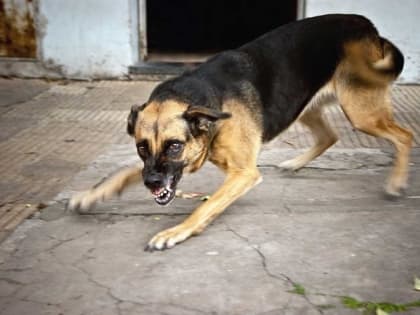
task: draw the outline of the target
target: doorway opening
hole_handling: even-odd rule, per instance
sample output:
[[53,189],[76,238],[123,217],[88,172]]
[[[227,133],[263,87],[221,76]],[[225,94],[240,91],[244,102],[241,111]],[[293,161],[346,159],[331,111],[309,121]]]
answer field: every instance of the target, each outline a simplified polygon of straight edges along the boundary
[[147,21],[144,25],[146,29],[141,49],[141,55],[145,61],[158,62],[175,62],[192,63],[205,61],[208,57],[223,50],[236,48],[277,27],[297,19],[300,12],[298,6],[302,0],[232,0],[228,1],[222,0],[155,0],[149,1],[143,0],[145,13],[140,7],[140,15]]

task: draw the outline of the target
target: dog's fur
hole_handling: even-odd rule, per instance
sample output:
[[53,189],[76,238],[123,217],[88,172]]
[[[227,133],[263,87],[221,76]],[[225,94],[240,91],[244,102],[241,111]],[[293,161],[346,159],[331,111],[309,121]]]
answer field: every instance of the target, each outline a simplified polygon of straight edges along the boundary
[[96,202],[123,190],[127,185],[144,180],[145,185],[151,190],[159,204],[168,204],[175,195],[176,185],[184,172],[195,172],[208,159],[226,173],[226,180],[210,199],[198,207],[185,221],[174,227],[157,234],[147,245],[147,250],[159,250],[171,247],[200,232],[235,200],[261,181],[261,177],[257,167],[257,157],[263,142],[271,140],[298,119],[311,130],[317,143],[305,153],[281,164],[286,168],[296,170],[304,166],[336,142],[337,137],[322,116],[322,106],[335,98],[355,128],[368,134],[387,139],[393,143],[396,149],[395,164],[386,186],[386,192],[391,195],[399,195],[407,183],[407,172],[412,139],[411,132],[397,125],[393,118],[390,94],[390,85],[402,70],[404,60],[400,51],[389,41],[381,37],[371,22],[362,16],[336,14],[305,19],[282,26],[237,49],[220,53],[193,71],[162,83],[154,90],[146,104],[133,107],[128,119],[127,132],[134,137],[140,156],[144,162],[144,168],[136,167],[124,170],[102,184],[72,198],[69,204],[71,208],[87,209]]

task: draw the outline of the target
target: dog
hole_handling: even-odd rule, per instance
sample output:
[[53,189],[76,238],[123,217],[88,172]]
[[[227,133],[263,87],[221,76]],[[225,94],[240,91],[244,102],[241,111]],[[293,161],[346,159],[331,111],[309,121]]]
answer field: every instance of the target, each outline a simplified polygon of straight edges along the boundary
[[399,196],[407,184],[408,165],[413,133],[397,125],[393,118],[390,90],[390,86],[403,69],[404,58],[399,49],[388,40],[380,36],[374,25],[365,17],[358,15],[333,14],[304,19],[282,26],[236,49],[220,53],[193,70],[159,84],[153,91],[145,104],[132,106],[127,122],[127,131],[133,138],[144,167],[136,166],[121,171],[111,178],[89,190],[74,196],[69,202],[69,208],[86,210],[99,201],[121,192],[129,185],[143,181],[159,205],[167,205],[175,198],[177,185],[184,173],[196,172],[208,159],[226,173],[225,182],[209,199],[201,204],[185,221],[154,236],[144,249],[150,251],[167,249],[199,233],[234,201],[263,180],[257,166],[257,157],[263,143],[272,139],[298,120],[309,128],[315,139],[315,145],[303,154],[281,164],[285,169],[298,170],[325,151],[337,141],[337,137],[322,115],[323,106],[333,100],[337,101],[353,126],[362,132],[389,140],[396,148],[395,162],[385,189],[390,196]]

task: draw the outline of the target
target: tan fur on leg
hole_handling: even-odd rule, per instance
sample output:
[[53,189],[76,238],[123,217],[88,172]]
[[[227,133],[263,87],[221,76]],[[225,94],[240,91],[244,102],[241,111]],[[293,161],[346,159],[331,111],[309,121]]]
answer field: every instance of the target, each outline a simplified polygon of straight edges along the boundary
[[160,250],[170,248],[183,241],[189,237],[201,233],[207,225],[215,219],[219,215],[233,202],[262,180],[257,169],[253,170],[249,170],[237,172],[233,172],[228,175],[225,182],[210,199],[196,209],[185,221],[178,225],[169,229],[163,231],[154,236],[145,248],[146,251]]
[[133,167],[121,170],[113,176],[103,182],[96,185],[92,188],[86,191],[80,193],[74,196],[69,200],[68,207],[71,210],[78,210],[85,211],[92,207],[96,202],[108,199],[113,196],[117,194],[121,194],[124,189],[131,185],[136,183],[140,183],[142,178],[141,173],[142,168],[138,166]]
[[407,184],[409,158],[413,136],[410,131],[399,126],[393,119],[389,88],[388,87],[371,89],[367,88],[360,88],[356,89],[349,86],[339,86],[338,91],[339,100],[345,113],[355,128],[368,134],[386,139],[393,143],[396,149],[396,154],[393,168],[387,182],[385,189],[388,194],[392,196],[400,196],[402,189],[406,188]]
[[282,162],[279,166],[286,169],[297,170],[303,167],[308,163],[320,155],[337,141],[337,137],[335,133],[324,119],[322,116],[321,108],[320,107],[306,111],[300,118],[299,121],[301,122],[310,129],[315,139],[315,145],[310,149],[306,152],[290,160]]

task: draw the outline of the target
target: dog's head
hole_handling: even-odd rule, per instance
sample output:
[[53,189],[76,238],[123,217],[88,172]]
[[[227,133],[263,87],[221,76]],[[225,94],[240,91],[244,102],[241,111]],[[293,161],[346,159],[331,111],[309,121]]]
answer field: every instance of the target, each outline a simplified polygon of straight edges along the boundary
[[152,101],[142,105],[134,105],[131,109],[127,123],[127,131],[135,140],[138,153],[144,163],[143,174],[144,185],[151,191],[158,205],[167,205],[175,196],[176,187],[184,172],[192,172],[200,168],[206,159],[215,126],[218,120],[229,118],[230,114],[205,107],[197,106],[192,106],[172,100],[166,100],[162,102]]

